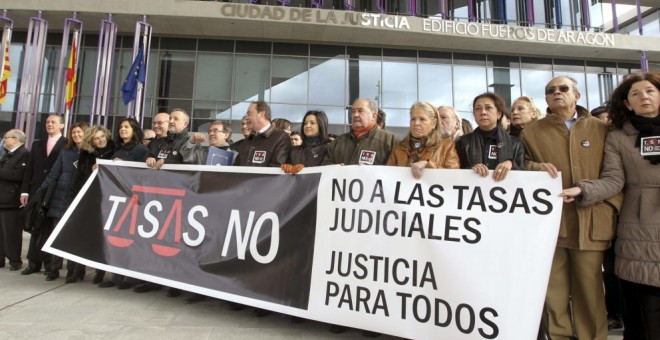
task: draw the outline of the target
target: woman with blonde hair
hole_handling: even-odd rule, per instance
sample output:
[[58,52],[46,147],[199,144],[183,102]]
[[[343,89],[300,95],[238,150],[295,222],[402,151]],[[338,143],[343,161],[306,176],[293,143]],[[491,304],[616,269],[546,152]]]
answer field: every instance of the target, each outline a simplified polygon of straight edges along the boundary
[[[67,196],[67,201],[70,202],[73,200],[89,177],[96,168],[96,159],[111,159],[114,153],[114,144],[111,138],[111,133],[105,126],[95,125],[85,131],[78,159],[77,170],[73,173],[69,190]],[[92,283],[96,284],[100,283],[103,279],[105,272],[97,269]],[[72,268],[73,272],[81,272],[85,268]]]
[[442,138],[439,128],[439,115],[435,106],[427,102],[415,102],[410,109],[410,130],[408,136],[396,145],[392,151],[386,164],[396,166],[407,166],[411,167],[412,175],[417,179],[421,178],[422,170],[426,168],[435,168],[456,169],[460,167],[458,155],[453,141],[446,138]]
[[541,114],[539,108],[535,104],[532,98],[525,96],[521,96],[514,101],[510,111],[511,122],[509,132],[510,136],[518,137],[523,129],[528,125],[541,118]]

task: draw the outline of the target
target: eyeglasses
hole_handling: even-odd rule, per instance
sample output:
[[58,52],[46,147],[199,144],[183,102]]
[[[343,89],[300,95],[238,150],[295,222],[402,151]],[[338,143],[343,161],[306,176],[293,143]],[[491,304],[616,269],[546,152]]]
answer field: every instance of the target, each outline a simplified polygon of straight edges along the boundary
[[214,133],[227,133],[227,131],[219,129],[209,129],[208,132],[209,134]]
[[561,85],[557,86],[554,86],[547,88],[546,87],[545,94],[548,95],[555,93],[558,88],[560,92],[565,93],[569,91],[570,90],[570,86],[566,85]]
[[163,125],[167,123],[169,123],[169,121],[154,121],[153,124],[156,125]]
[[13,139],[17,139],[17,137],[13,136],[4,136],[4,139],[11,139],[9,138]]

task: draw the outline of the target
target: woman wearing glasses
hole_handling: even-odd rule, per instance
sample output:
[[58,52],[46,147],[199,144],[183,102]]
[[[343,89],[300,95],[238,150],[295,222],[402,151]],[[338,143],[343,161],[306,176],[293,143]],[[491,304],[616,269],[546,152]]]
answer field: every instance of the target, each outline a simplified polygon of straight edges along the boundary
[[486,92],[476,97],[473,102],[473,112],[477,127],[472,133],[463,136],[456,143],[462,169],[471,169],[482,177],[488,176],[489,170],[493,170],[493,180],[498,181],[505,179],[510,170],[522,170],[524,166],[524,158],[525,150],[523,145],[517,138],[508,136],[506,130],[499,124],[506,110],[503,99],[495,93]]

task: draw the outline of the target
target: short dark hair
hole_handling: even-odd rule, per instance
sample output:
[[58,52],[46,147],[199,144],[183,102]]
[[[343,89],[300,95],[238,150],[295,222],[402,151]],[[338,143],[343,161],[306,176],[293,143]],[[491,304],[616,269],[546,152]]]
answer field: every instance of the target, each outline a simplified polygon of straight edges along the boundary
[[261,111],[265,112],[265,116],[268,121],[271,121],[271,109],[269,105],[264,101],[254,101],[249,104],[255,104],[257,112],[261,112]]
[[472,108],[472,109],[474,113],[474,108],[478,99],[484,98],[488,98],[492,100],[493,100],[495,106],[498,111],[502,113],[502,115],[497,120],[498,125],[499,125],[503,116],[508,115],[508,111],[506,108],[504,101],[498,94],[491,92],[485,92],[475,97],[473,101]]

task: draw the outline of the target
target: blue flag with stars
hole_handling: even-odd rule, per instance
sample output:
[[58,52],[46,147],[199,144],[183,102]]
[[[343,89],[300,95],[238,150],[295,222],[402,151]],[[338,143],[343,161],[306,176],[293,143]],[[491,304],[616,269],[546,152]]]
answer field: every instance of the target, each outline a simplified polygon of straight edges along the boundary
[[126,105],[135,99],[137,95],[138,83],[144,84],[146,76],[144,68],[144,53],[143,48],[144,47],[140,46],[137,54],[133,62],[126,79],[123,84],[121,88],[124,104]]

